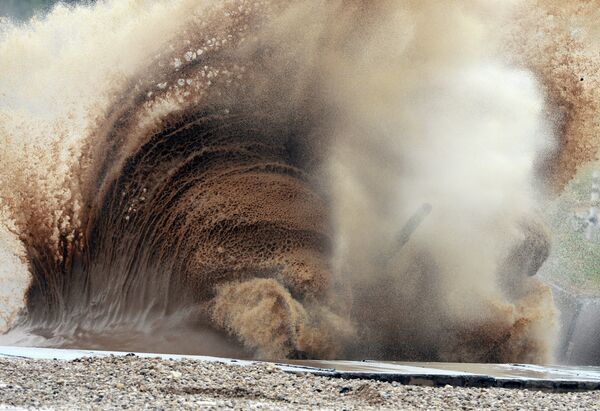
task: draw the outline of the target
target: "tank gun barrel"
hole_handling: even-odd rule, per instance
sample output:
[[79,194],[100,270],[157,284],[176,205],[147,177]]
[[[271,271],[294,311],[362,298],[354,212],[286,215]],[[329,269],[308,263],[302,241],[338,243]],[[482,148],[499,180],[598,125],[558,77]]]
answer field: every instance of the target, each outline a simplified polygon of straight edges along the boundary
[[393,243],[387,251],[381,254],[380,259],[381,263],[387,263],[407,244],[413,234],[421,224],[426,217],[432,212],[432,205],[428,203],[424,203],[407,221],[395,237]]

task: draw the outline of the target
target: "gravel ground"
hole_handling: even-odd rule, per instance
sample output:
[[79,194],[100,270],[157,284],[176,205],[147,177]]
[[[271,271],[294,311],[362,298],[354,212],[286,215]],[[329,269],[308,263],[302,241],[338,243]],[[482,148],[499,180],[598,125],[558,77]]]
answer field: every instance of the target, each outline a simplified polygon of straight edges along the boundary
[[600,392],[560,393],[545,393],[535,391],[446,387],[442,388],[421,387],[361,380],[345,380],[285,373],[269,365],[241,366],[185,360],[169,360],[129,357],[88,358],[72,361],[9,359],[0,359],[0,410],[29,409],[58,409],[77,410],[100,409],[146,409],[150,410],[183,409],[334,409],[338,410],[367,409],[479,409],[486,408],[515,410],[552,409],[600,409]]

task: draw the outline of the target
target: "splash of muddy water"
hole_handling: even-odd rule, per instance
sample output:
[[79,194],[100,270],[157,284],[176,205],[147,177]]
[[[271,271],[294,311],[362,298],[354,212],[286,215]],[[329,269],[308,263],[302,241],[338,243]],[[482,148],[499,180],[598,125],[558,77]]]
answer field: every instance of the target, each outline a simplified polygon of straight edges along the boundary
[[[531,16],[529,5],[477,1],[433,7],[418,1],[206,1],[127,1],[69,8],[59,5],[47,16],[19,26],[3,21],[0,27],[0,102],[2,246],[0,327],[10,330],[2,339],[14,343],[269,357],[372,357],[406,359],[543,362],[551,357],[555,313],[549,289],[526,272],[538,269],[548,251],[547,235],[536,216],[556,166],[556,153],[562,153],[561,120],[553,117],[552,76],[534,76],[544,65],[524,51],[506,51],[506,39],[524,31],[521,16]],[[434,211],[405,248],[383,264],[379,258],[408,217],[424,202],[432,202]]]

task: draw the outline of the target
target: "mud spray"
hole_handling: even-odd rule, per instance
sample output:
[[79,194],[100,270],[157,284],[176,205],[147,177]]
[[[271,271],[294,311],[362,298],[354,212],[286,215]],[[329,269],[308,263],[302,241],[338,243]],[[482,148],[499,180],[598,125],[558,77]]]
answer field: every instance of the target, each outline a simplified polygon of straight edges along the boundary
[[[533,276],[548,253],[549,239],[537,214],[547,197],[560,188],[597,147],[595,78],[584,8],[549,2],[297,1],[270,0],[176,1],[111,0],[78,7],[56,6],[49,14],[20,25],[5,20],[0,23],[0,212],[0,314],[3,343],[270,357],[341,357],[461,361],[551,361],[556,311],[548,288]],[[425,202],[434,208],[403,249],[390,247],[405,222]]]

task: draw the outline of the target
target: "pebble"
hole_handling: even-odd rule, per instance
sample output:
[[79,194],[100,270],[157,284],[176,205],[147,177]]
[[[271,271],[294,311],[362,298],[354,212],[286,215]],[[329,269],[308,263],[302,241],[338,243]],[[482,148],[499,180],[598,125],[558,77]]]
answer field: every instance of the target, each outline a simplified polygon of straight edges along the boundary
[[418,409],[439,410],[455,409],[466,410],[491,409],[514,410],[537,409],[553,410],[600,409],[600,392],[551,393],[510,389],[446,387],[437,388],[405,385],[364,380],[344,380],[305,374],[293,374],[284,372],[270,364],[247,366],[189,360],[166,360],[129,356],[82,359],[71,361],[33,360],[20,358],[0,359],[0,410],[45,410],[49,409],[72,410],[131,410],[260,409],[264,410],[319,409],[374,410],[414,410]]

